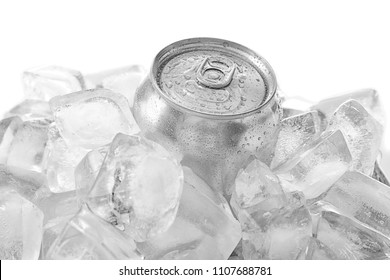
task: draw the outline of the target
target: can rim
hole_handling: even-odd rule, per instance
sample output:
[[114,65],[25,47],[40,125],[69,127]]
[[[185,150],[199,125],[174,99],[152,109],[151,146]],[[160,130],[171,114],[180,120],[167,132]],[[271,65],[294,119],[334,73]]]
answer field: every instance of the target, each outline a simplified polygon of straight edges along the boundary
[[[165,101],[173,107],[180,111],[185,111],[199,116],[205,118],[218,119],[222,120],[227,119],[238,119],[255,113],[265,108],[275,96],[277,91],[277,83],[275,74],[269,63],[261,56],[252,50],[244,46],[234,42],[222,39],[207,37],[195,37],[174,42],[162,49],[155,57],[152,64],[150,75],[151,75],[150,79],[154,88]],[[168,60],[175,55],[180,54],[182,49],[196,49],[197,46],[205,46],[206,43],[212,46],[221,48],[221,47],[233,49],[236,53],[245,57],[256,69],[262,77],[265,83],[266,97],[264,101],[257,107],[242,113],[236,114],[221,114],[221,115],[197,111],[178,104],[171,100],[160,87],[157,82],[158,71],[163,62]]]

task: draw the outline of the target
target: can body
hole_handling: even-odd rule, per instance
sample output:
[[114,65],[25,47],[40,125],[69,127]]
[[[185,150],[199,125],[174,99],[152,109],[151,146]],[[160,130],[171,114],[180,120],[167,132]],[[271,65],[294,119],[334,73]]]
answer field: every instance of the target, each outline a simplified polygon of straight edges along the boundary
[[[255,84],[250,80],[252,76],[251,63],[260,63],[250,61],[241,70],[237,67],[246,62],[241,61],[242,52],[247,54],[249,50],[235,43],[216,39],[204,38],[198,38],[181,41],[173,44],[161,51],[155,60],[150,73],[137,90],[133,110],[135,118],[143,134],[148,138],[161,144],[170,151],[180,157],[182,164],[189,167],[212,187],[226,195],[230,194],[232,184],[237,173],[244,165],[250,156],[254,155],[266,161],[269,156],[281,116],[281,110],[278,98],[276,94],[276,82],[272,70],[264,60],[259,61],[267,66],[257,71],[269,71],[257,76],[265,80]],[[166,70],[162,70],[169,60],[182,53],[188,56],[180,59],[185,65],[184,69],[179,69],[170,76],[166,75],[163,87],[159,81]],[[170,82],[176,89],[175,96],[168,96]],[[254,103],[247,106],[242,102],[251,96]],[[200,55],[192,53],[200,49],[204,50]],[[249,57],[262,58],[251,52]],[[181,64],[174,60],[173,66]],[[261,94],[261,101],[255,99]],[[227,54],[223,51],[230,47]],[[241,81],[245,78],[250,82]],[[241,103],[237,105],[238,98]]]

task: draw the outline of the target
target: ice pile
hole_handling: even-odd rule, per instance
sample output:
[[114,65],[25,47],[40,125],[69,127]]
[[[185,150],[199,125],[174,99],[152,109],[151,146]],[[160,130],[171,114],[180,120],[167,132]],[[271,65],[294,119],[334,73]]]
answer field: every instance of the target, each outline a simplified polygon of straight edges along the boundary
[[84,76],[78,71],[55,66],[48,66],[27,71],[22,75],[26,99],[6,113],[0,123],[0,259],[386,259],[390,258],[390,189],[388,181],[378,162],[384,122],[377,93],[370,89],[351,92],[313,104],[289,98],[283,101],[284,117],[280,124],[275,143],[268,165],[254,157],[238,173],[232,195],[228,197],[214,191],[188,167],[181,165],[177,158],[158,144],[142,137],[131,112],[136,88],[146,74],[142,67],[130,66]]
[[383,123],[377,93],[368,89],[345,94],[319,102],[304,111],[294,105],[303,103],[287,99],[285,103],[285,116],[280,126],[273,158],[269,167],[256,160],[240,171],[236,179],[235,190],[230,201],[242,227],[242,256],[247,259],[390,259],[390,188],[388,182],[377,161],[383,133]]

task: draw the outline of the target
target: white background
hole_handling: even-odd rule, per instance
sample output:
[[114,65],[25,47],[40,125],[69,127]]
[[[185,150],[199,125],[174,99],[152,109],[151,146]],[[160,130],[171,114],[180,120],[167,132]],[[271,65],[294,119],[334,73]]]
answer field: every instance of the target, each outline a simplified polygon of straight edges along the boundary
[[[219,280],[284,280],[288,279],[295,280],[313,280],[348,279],[348,280],[373,279],[377,280],[388,279],[388,261],[384,260],[370,261],[285,261],[281,260],[277,261],[262,260],[232,261],[216,261],[200,260],[196,261],[190,260],[167,260],[143,261],[139,260],[123,261],[90,261],[86,260],[80,261],[68,261],[64,260],[48,261],[43,260],[38,262],[28,261],[6,261],[2,272],[3,280],[39,279],[40,280],[70,280],[74,279],[81,280],[93,279],[112,280],[132,280],[136,279],[143,280],[162,280],[166,279],[171,280],[175,279],[180,280],[202,280],[206,279]],[[201,268],[210,272],[199,276],[119,276],[119,270],[125,266],[128,268],[133,268],[139,267],[152,269],[162,267],[168,269],[177,266],[180,270],[192,268]],[[244,266],[249,267],[271,267],[272,276],[265,276],[257,275],[253,276],[243,275],[240,276],[234,275],[213,276],[213,267],[227,267],[225,266],[240,267]],[[23,269],[19,268],[23,265]]]
[[[240,43],[258,52],[268,60],[275,70],[281,90],[292,96],[299,95],[315,101],[336,93],[364,87],[375,87],[380,93],[385,107],[390,105],[390,8],[385,1],[253,1],[213,1],[209,0],[177,1],[97,1],[68,0],[64,1],[24,1],[14,0],[10,1],[0,0],[0,113],[6,111],[23,97],[19,74],[26,68],[48,64],[57,64],[89,73],[114,67],[138,63],[149,67],[154,56],[164,46],[178,40],[191,37],[219,37]],[[386,127],[386,142],[390,140],[390,128]],[[390,172],[390,158],[388,166]]]
[[[263,1],[202,1],[198,0],[188,1],[84,1],[80,0],[52,1],[35,0],[31,1],[0,0],[0,113],[6,111],[23,97],[20,75],[24,69],[45,64],[56,64],[76,69],[88,73],[119,66],[139,63],[149,67],[154,55],[166,45],[181,39],[200,36],[223,38],[240,43],[256,51],[267,59],[275,70],[281,90],[292,96],[297,95],[316,100],[341,92],[364,87],[374,87],[380,92],[385,109],[390,106],[390,8],[385,1],[279,1],[275,0]],[[320,280],[322,272],[339,273],[346,270],[331,271],[325,266],[311,270]],[[309,266],[305,265],[299,272],[287,269],[283,271],[296,277],[301,273],[311,277],[307,273]],[[390,141],[390,127],[386,127],[386,141]],[[390,175],[390,156],[386,156],[388,163],[386,167]],[[60,278],[62,271],[53,271]],[[30,270],[19,270],[30,274]],[[376,275],[374,268],[371,275]]]

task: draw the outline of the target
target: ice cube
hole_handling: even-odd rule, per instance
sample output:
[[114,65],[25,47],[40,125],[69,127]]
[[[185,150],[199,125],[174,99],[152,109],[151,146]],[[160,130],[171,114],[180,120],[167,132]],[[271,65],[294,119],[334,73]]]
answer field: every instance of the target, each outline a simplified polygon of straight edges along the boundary
[[316,104],[311,107],[312,110],[317,110],[320,114],[320,115],[329,120],[335,112],[338,107],[345,102],[351,99],[355,100],[361,104],[378,122],[384,125],[385,121],[384,115],[377,91],[373,89],[362,89],[348,92],[329,98],[322,100]]
[[104,160],[109,149],[109,146],[103,146],[93,150],[87,153],[83,159],[79,163],[76,168],[74,173],[76,186],[77,194],[80,200],[85,200],[95,181]]
[[229,258],[229,260],[242,260],[244,259],[243,255],[242,240],[240,240],[240,241],[237,245],[233,252],[232,253]]
[[306,149],[308,143],[312,140],[318,139],[321,133],[320,125],[320,121],[317,112],[313,111],[293,116],[285,119],[281,121],[280,130],[277,137],[277,141],[273,158],[270,167],[274,169],[297,153],[297,151]]
[[273,196],[253,206],[241,210],[238,217],[241,224],[243,239],[243,255],[245,259],[296,259],[303,253],[306,248],[312,233],[312,223],[310,214],[308,210],[305,206],[305,200],[303,194],[298,192],[295,192],[282,195]]
[[33,203],[43,212],[44,218],[44,226],[52,220],[66,216],[73,215],[76,213],[79,208],[78,202],[75,191],[58,194],[51,193],[47,185],[45,176],[40,173],[30,171],[14,167],[11,167],[0,165],[0,190],[12,190],[17,192],[22,196]]
[[311,238],[308,244],[308,246],[303,257],[300,259],[313,260],[332,260],[337,259],[337,255],[327,246],[319,240],[316,238]]
[[323,196],[322,200],[327,203],[329,203],[335,207],[339,213],[350,218],[354,218],[359,221],[389,237],[390,237],[390,188],[374,179],[358,172],[346,172],[338,181],[334,183],[327,193]]
[[51,220],[46,223],[44,223],[43,230],[42,242],[41,246],[40,259],[47,259],[48,257],[47,255],[48,251],[53,243],[54,243],[56,239],[61,233],[67,224],[68,222],[74,215],[70,216],[59,217]]
[[[260,161],[255,159],[244,169],[240,170],[236,178],[231,199],[231,205],[237,204],[241,208],[246,208],[254,205],[268,198],[273,195],[284,194],[278,178],[275,174],[273,174],[269,167]],[[236,213],[240,209],[234,209]]]
[[89,193],[87,200],[93,211],[108,221],[124,229],[135,241],[143,241],[168,229],[173,222],[176,214],[183,184],[183,170],[179,164],[163,147],[158,144],[135,135],[130,136],[119,134],[114,138],[94,185]]
[[54,120],[53,114],[52,113],[48,102],[40,100],[26,99],[14,107],[9,112],[5,114],[5,117],[19,116],[23,121],[27,121],[40,120],[45,122],[50,123]]
[[372,175],[372,179],[373,178],[382,183],[386,185],[390,186],[390,184],[388,178],[385,174],[380,165],[378,162],[379,161],[376,161],[374,166],[374,170]]
[[17,192],[22,196],[27,199],[34,202],[34,201],[42,196],[46,196],[49,191],[47,186],[47,182],[45,176],[40,173],[27,170],[16,167],[1,165],[0,163],[0,189],[11,189]]
[[7,162],[8,154],[13,140],[18,129],[22,124],[22,120],[18,117],[10,117],[0,121],[0,163],[3,164]]
[[29,170],[40,172],[42,172],[44,168],[43,165],[43,158],[48,138],[48,126],[46,123],[39,121],[27,121],[22,124],[16,132],[12,142],[10,146],[7,161],[7,165],[20,167]]
[[75,188],[75,177],[74,175],[76,166],[88,151],[87,149],[75,146],[71,146],[65,142],[65,141],[61,136],[55,124],[53,124],[49,127],[48,136],[48,141],[45,153],[45,168],[49,187],[51,191],[56,193],[74,190]]
[[25,94],[28,99],[38,99],[46,101],[50,100],[54,96],[67,94],[85,89],[85,86],[83,77],[79,71],[73,70],[58,66],[46,66],[28,70],[23,73],[22,78]]
[[331,250],[335,254],[334,259],[351,259],[355,260],[372,259],[386,259],[390,258],[390,240],[381,234],[372,230],[353,220],[331,211],[323,211],[318,226],[317,235],[317,239]]
[[0,260],[27,259],[38,259],[41,244],[42,234],[42,228],[43,214],[36,206],[21,196],[14,190],[4,188],[0,188]]
[[41,209],[44,214],[44,224],[45,224],[53,220],[58,219],[65,217],[74,216],[79,209],[80,204],[77,198],[76,191],[67,191],[69,192],[55,193],[46,193],[46,195],[41,195],[34,200],[35,204]]
[[67,191],[69,192],[55,193],[48,193],[44,196],[40,196],[36,201],[37,206],[42,210],[44,214],[43,229],[43,235],[41,253],[41,258],[45,259],[48,250],[57,237],[61,232],[67,223],[72,217],[76,215],[80,208],[80,204],[77,196],[75,191]]
[[134,242],[110,224],[93,214],[85,204],[78,213],[67,224],[51,245],[45,256],[46,259],[59,259],[63,260],[70,259],[88,260],[101,259],[109,260],[142,259],[137,251]]
[[209,192],[201,193],[202,188],[197,188],[185,181],[179,207],[175,221],[168,230],[144,242],[137,245],[139,249],[146,259],[227,259],[231,254],[242,236],[239,223],[222,207],[217,205],[207,194]]
[[135,92],[142,79],[146,76],[146,70],[142,66],[138,65],[131,65],[133,66],[128,66],[111,70],[105,71],[99,73],[88,75],[86,76],[86,80],[89,84],[88,86],[92,88],[100,87],[108,89],[114,92],[120,93],[128,99],[130,107],[132,107],[134,100]]
[[328,130],[331,131],[340,130],[343,132],[352,156],[352,169],[363,173],[367,175],[371,175],[374,168],[374,164],[378,154],[381,143],[383,132],[383,126],[375,120],[363,107],[363,106],[354,100],[350,100],[341,105],[330,119]]
[[126,98],[120,94],[106,89],[94,89],[58,96],[50,100],[50,105],[54,115],[56,123],[61,135],[69,144],[82,147],[88,149],[93,149],[104,145],[110,143],[115,135],[120,132],[128,134],[134,134],[140,131],[130,111],[130,108]]
[[307,199],[314,199],[323,193],[348,170],[351,160],[351,155],[343,135],[339,130],[331,134],[327,134],[322,137],[314,147],[302,153],[297,155],[273,171],[278,175],[284,188],[291,191],[295,190],[302,191]]
[[231,214],[230,206],[229,205],[226,200],[220,193],[215,191],[202,179],[197,175],[189,168],[185,166],[183,166],[183,172],[185,180],[185,183],[189,185],[197,190],[201,193],[206,196],[211,200],[217,205],[225,209]]

